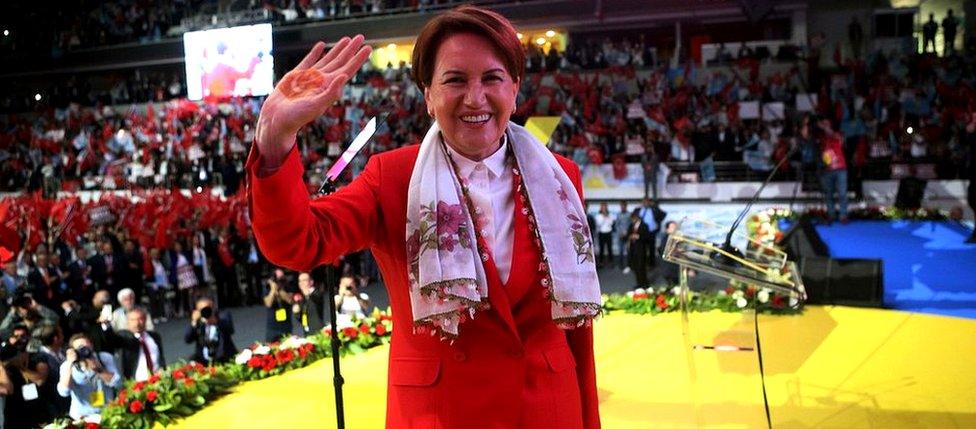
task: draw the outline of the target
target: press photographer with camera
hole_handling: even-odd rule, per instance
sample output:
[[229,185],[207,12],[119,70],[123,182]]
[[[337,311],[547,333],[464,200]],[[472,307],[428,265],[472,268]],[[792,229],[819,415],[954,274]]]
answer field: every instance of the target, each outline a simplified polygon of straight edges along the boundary
[[291,334],[292,330],[292,324],[290,315],[288,309],[293,303],[293,297],[286,289],[286,284],[288,280],[283,270],[276,269],[272,278],[266,279],[265,295],[263,299],[263,303],[266,308],[266,332],[265,341],[272,342],[280,339],[282,336]]
[[65,352],[66,358],[60,369],[60,376],[57,388],[59,394],[64,397],[71,397],[69,416],[74,419],[80,419],[93,414],[99,414],[104,406],[115,398],[117,391],[122,386],[122,378],[111,354],[104,352],[95,352],[91,341],[87,335],[80,333],[72,336],[69,341],[70,348]]
[[36,355],[27,351],[29,333],[25,327],[19,326],[14,329],[15,335],[0,344],[0,360],[11,386],[11,390],[5,398],[4,411],[4,428],[34,428],[47,421],[51,417],[48,404],[54,399],[49,397],[50,393],[46,388],[49,369],[46,363]]
[[[59,321],[59,315],[52,310],[36,302],[29,293],[19,293],[13,297],[11,304],[11,308],[6,316],[0,324],[0,338],[9,338],[12,334],[12,329],[17,326],[25,326],[29,331],[33,332],[47,325],[57,325]],[[36,338],[29,341],[28,348],[31,351],[36,351],[40,346],[39,342]]]
[[196,301],[195,309],[192,313],[190,324],[186,329],[184,339],[187,344],[195,343],[195,350],[190,360],[206,365],[229,361],[235,357],[237,350],[232,338],[234,331],[234,325],[230,313],[217,310],[213,299],[204,297]]

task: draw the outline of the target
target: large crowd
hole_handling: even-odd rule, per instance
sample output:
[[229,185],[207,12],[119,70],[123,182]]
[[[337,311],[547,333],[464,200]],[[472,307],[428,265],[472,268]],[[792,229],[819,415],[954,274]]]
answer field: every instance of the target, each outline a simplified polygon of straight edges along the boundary
[[[516,120],[536,116],[561,116],[561,120],[552,138],[552,148],[581,164],[643,162],[649,181],[663,164],[686,163],[700,167],[701,181],[715,180],[714,162],[733,162],[746,165],[749,171],[764,173],[788,156],[780,171],[817,170],[819,142],[801,127],[813,117],[826,117],[843,136],[844,155],[852,180],[890,177],[892,164],[902,165],[926,178],[969,178],[967,126],[974,119],[972,56],[905,55],[875,52],[863,60],[839,60],[832,72],[800,63],[767,65],[746,56],[726,66],[702,69],[689,65],[665,66],[655,64],[653,52],[640,40],[611,41],[607,39],[571,44],[564,53],[529,48],[527,77],[521,87]],[[171,100],[161,107],[126,111],[70,103],[67,108],[49,109],[30,115],[7,116],[0,134],[0,190],[11,191],[102,189],[185,188],[225,185],[228,195],[236,191],[261,99],[233,100],[220,106],[192,103],[172,96],[182,93],[180,81],[159,76],[155,85],[148,84],[144,73],[134,87],[119,83],[110,95],[110,102]],[[342,105],[337,105],[304,130],[300,137],[308,171],[317,172],[334,158],[368,118],[382,111],[390,113],[389,128],[380,130],[369,151],[377,152],[419,142],[428,124],[422,96],[410,80],[406,65],[363,69]],[[757,119],[741,118],[738,106],[744,101],[781,102],[786,106],[780,117]],[[808,63],[818,63],[819,52],[807,52]],[[806,99],[807,111],[792,108]]]

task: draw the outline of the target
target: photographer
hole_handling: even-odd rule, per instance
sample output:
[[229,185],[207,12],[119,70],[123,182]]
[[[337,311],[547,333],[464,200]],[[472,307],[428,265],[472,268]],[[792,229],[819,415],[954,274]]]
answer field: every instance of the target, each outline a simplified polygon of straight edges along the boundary
[[115,398],[116,393],[122,384],[122,378],[116,367],[115,362],[111,354],[104,352],[95,352],[90,339],[84,334],[76,334],[68,341],[71,348],[66,351],[66,359],[60,369],[60,376],[57,388],[59,394],[64,397],[71,397],[71,402],[69,414],[72,419],[80,419],[86,416],[100,413],[102,408]]
[[[46,325],[57,325],[60,317],[53,311],[35,302],[29,293],[22,293],[15,296],[11,305],[12,307],[0,325],[0,337],[7,338],[12,334],[12,328],[16,326],[26,326],[28,330],[32,332]],[[28,345],[28,349],[35,352],[40,346],[39,340],[33,339]]]
[[284,286],[287,281],[283,270],[277,268],[274,273],[274,277],[266,281],[267,287],[265,296],[263,298],[263,303],[266,308],[266,336],[265,340],[268,342],[279,340],[282,336],[290,334],[292,330],[292,325],[288,310],[289,306],[293,303],[292,296],[286,291]]
[[206,365],[229,361],[236,355],[237,351],[232,338],[234,331],[234,325],[230,313],[218,311],[212,298],[201,298],[196,301],[195,309],[192,313],[190,325],[186,329],[184,339],[187,344],[195,343],[195,350],[190,359],[196,362]]
[[325,314],[325,301],[327,293],[324,289],[316,287],[314,281],[309,273],[305,272],[299,274],[298,279],[299,288],[301,293],[295,295],[295,303],[293,306],[293,312],[298,316],[304,334],[307,335],[321,331],[326,325],[324,318]]
[[38,359],[32,359],[26,348],[27,341],[12,339],[0,344],[0,358],[12,389],[6,397],[4,412],[4,428],[32,428],[37,427],[51,418],[49,414],[48,405],[52,398],[48,398],[44,389],[49,369],[46,363]]
[[357,278],[350,276],[344,276],[340,279],[339,288],[339,294],[334,296],[338,316],[337,325],[343,326],[343,319],[350,321],[353,317],[361,319],[366,317],[366,311],[370,304],[369,296],[365,293],[359,292]]

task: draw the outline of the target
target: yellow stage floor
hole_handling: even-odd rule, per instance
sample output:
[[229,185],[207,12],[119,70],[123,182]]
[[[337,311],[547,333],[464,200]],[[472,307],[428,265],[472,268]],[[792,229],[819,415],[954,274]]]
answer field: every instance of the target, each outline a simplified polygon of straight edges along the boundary
[[[801,316],[760,316],[759,323],[772,422],[774,428],[976,428],[976,321],[885,310],[809,306]],[[758,364],[755,351],[718,351],[701,349],[686,353],[694,345],[731,345],[754,349],[752,315],[716,313],[692,314],[685,325],[680,314],[649,316],[614,314],[597,322],[595,336],[603,427],[608,428],[761,428],[766,426]],[[265,380],[243,384],[232,393],[178,424],[177,428],[270,427],[334,427],[331,363],[326,359],[308,367]],[[384,346],[343,361],[347,428],[383,428],[387,350]]]

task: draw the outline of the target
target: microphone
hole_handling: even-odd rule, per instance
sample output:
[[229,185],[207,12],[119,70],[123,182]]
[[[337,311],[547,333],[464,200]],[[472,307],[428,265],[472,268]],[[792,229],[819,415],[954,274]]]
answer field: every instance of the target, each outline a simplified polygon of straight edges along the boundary
[[316,195],[326,195],[331,194],[334,190],[335,182],[354,157],[359,153],[366,144],[375,134],[379,127],[385,124],[389,114],[387,113],[382,113],[368,120],[366,125],[357,135],[349,146],[335,162],[330,168],[325,175],[325,179]]
[[[799,145],[790,149],[787,153],[774,167],[754,195],[749,201],[732,224],[728,232],[724,242],[719,248],[724,252],[743,258],[744,254],[741,250],[732,245],[731,243],[734,232],[748,213],[753,204],[758,200],[763,190],[771,181],[774,176],[785,162],[793,156],[797,152]],[[722,253],[716,253],[715,256],[720,262],[727,264],[737,264],[733,259]]]

